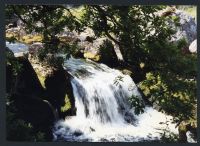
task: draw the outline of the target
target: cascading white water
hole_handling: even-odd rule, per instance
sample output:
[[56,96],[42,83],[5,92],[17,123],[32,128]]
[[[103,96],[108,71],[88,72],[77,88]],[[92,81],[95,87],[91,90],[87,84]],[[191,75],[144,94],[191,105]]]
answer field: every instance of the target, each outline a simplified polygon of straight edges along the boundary
[[[98,64],[94,62],[71,58],[65,61],[65,69],[75,78],[71,81],[75,98],[75,104],[77,108],[77,115],[72,117],[67,117],[67,120],[56,122],[54,130],[55,141],[59,140],[66,141],[122,141],[127,142],[132,141],[159,140],[164,130],[169,130],[177,135],[178,131],[174,124],[170,123],[171,116],[169,116],[157,111],[151,107],[146,106],[143,114],[137,115],[134,114],[134,108],[131,109],[128,102],[128,99],[131,95],[140,96],[134,83],[128,75],[123,75],[120,71],[112,69],[102,64]],[[18,53],[28,52],[28,46],[20,43],[15,43],[11,44],[6,41],[6,46],[13,51],[16,57]],[[119,84],[113,84],[118,76],[123,77]]]
[[[175,128],[175,124],[170,123],[172,117],[157,111],[151,107],[145,107],[143,114],[137,115],[134,114],[134,108],[131,108],[128,102],[128,98],[133,95],[141,98],[139,93],[135,84],[132,80],[130,76],[122,74],[120,71],[112,69],[102,64],[98,64],[94,62],[90,61],[86,61],[79,59],[70,58],[70,59],[65,61],[64,68],[74,77],[71,82],[75,99],[75,105],[77,109],[77,113],[76,116],[68,117],[66,120],[57,122],[55,126],[54,131],[55,140],[74,141],[132,141],[159,140],[164,130],[168,130],[173,133],[177,134],[178,132],[177,128]],[[122,81],[118,81],[118,85],[114,83],[118,77],[122,77]]]

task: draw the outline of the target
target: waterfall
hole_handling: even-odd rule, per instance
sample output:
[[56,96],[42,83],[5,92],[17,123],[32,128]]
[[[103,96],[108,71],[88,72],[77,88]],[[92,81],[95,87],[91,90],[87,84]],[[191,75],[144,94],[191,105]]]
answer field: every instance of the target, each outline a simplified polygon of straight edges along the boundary
[[[64,120],[61,120],[56,123],[53,132],[55,141],[91,141],[95,142],[106,141],[134,142],[141,141],[146,141],[159,140],[165,130],[165,134],[172,133],[178,134],[178,130],[172,122],[172,117],[159,112],[151,107],[146,106],[143,113],[139,115],[134,115],[134,106],[132,109],[127,99],[133,95],[141,99],[140,95],[135,84],[129,76],[122,74],[119,70],[112,69],[103,64],[99,64],[89,60],[69,58],[71,59],[66,60],[63,67],[74,77],[71,82],[75,99],[75,105],[77,109],[77,113],[76,116],[68,117]],[[26,45],[19,43],[11,43],[6,42],[6,46],[10,48],[17,57],[17,53],[23,53],[28,51],[28,47]],[[118,78],[123,80],[115,80]]]
[[[178,131],[174,124],[171,123],[172,117],[157,111],[151,107],[146,106],[143,114],[137,115],[134,114],[134,106],[132,109],[127,99],[133,95],[138,98],[142,101],[140,94],[137,89],[137,87],[133,81],[130,76],[122,74],[119,70],[112,69],[107,66],[103,64],[98,64],[92,61],[79,59],[70,58],[70,59],[65,61],[64,66],[66,70],[74,77],[71,81],[72,86],[75,99],[75,105],[77,109],[76,116],[68,117],[64,120],[57,122],[54,128],[54,133],[55,141],[61,140],[68,141],[132,141],[159,140],[161,137],[165,129],[173,133],[178,133]],[[120,77],[123,80],[116,80]]]

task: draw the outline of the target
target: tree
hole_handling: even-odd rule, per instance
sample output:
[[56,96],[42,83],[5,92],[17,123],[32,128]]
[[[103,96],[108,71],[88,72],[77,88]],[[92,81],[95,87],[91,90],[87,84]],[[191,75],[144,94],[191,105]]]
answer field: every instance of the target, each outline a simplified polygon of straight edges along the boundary
[[150,48],[144,47],[151,42],[152,43],[155,39],[156,41],[163,40],[170,40],[170,35],[174,32],[169,26],[168,28],[166,23],[167,17],[161,17],[155,14],[158,11],[163,9],[163,6],[141,6],[137,5],[129,6],[116,6],[94,5],[89,6],[85,6],[85,12],[82,18],[82,22],[84,25],[93,29],[97,37],[101,36],[105,36],[112,40],[115,44],[119,46],[121,52],[124,59],[125,63],[131,65],[135,72],[143,72],[145,69],[145,72],[139,76],[143,76],[143,78],[134,80],[138,82],[143,79],[144,79],[145,73],[149,71],[148,66],[145,66],[142,71],[140,67],[140,63],[145,63],[149,61],[149,56],[147,55],[150,50],[154,48]]
[[[181,40],[177,43],[170,42],[170,38],[176,32],[170,26],[168,22],[170,21],[177,25],[179,24],[179,19],[170,15],[156,15],[156,12],[163,9],[163,6],[118,6],[96,5],[87,5],[85,8],[85,12],[82,17],[82,23],[86,26],[92,28],[97,37],[105,36],[118,45],[123,56],[125,63],[131,67],[135,73],[134,81],[140,83],[139,86],[145,94],[152,102],[156,102],[163,109],[167,112],[177,117],[176,120],[185,120],[194,117],[193,110],[196,103],[196,95],[197,55],[193,54],[184,54],[181,49],[184,44],[184,40]],[[189,112],[183,112],[184,109]]]

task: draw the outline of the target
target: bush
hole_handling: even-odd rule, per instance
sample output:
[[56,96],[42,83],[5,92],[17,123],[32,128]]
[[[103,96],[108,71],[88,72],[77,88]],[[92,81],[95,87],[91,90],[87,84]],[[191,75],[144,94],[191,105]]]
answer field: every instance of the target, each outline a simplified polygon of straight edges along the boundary
[[130,101],[131,105],[134,109],[135,114],[138,115],[144,113],[145,104],[144,103],[140,97],[136,96],[131,96],[129,99],[129,103]]
[[156,104],[156,105],[160,106],[160,108],[169,114],[173,115],[174,116],[174,120],[178,121],[187,120],[192,117],[194,116],[192,111],[193,111],[194,106],[196,103],[196,92],[195,94],[196,88],[196,83],[194,80],[180,79],[175,77],[171,74],[162,74],[150,72],[151,73],[147,73],[146,78],[146,80],[142,81],[139,85],[139,87],[143,90],[144,94],[148,97],[151,102]]

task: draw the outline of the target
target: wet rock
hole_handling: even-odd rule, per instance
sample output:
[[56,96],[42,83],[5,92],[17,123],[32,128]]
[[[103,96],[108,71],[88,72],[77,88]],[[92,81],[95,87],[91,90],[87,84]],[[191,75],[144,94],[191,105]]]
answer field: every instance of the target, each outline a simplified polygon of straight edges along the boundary
[[95,131],[95,129],[91,127],[90,126],[90,131],[93,132]]
[[195,136],[192,132],[188,131],[187,133],[186,131],[187,141],[187,142],[192,143],[197,143],[197,137],[195,137]]
[[19,118],[21,118],[26,121],[32,124],[34,127],[36,131],[40,131],[45,133],[47,140],[52,140],[53,137],[52,132],[51,130],[56,119],[54,112],[54,110],[51,105],[51,104],[46,101],[44,101],[40,98],[36,96],[27,94],[27,95],[18,93],[13,95],[14,101],[15,106],[17,107]]
[[103,142],[108,142],[110,141],[104,138],[101,138],[100,141]]
[[81,136],[83,133],[80,131],[75,131],[74,134],[76,137]]
[[126,69],[122,69],[122,73],[126,75],[132,76],[133,72],[130,70]]
[[126,112],[124,116],[124,118],[126,122],[131,124],[134,125],[135,123],[135,118],[133,114],[129,112]]

